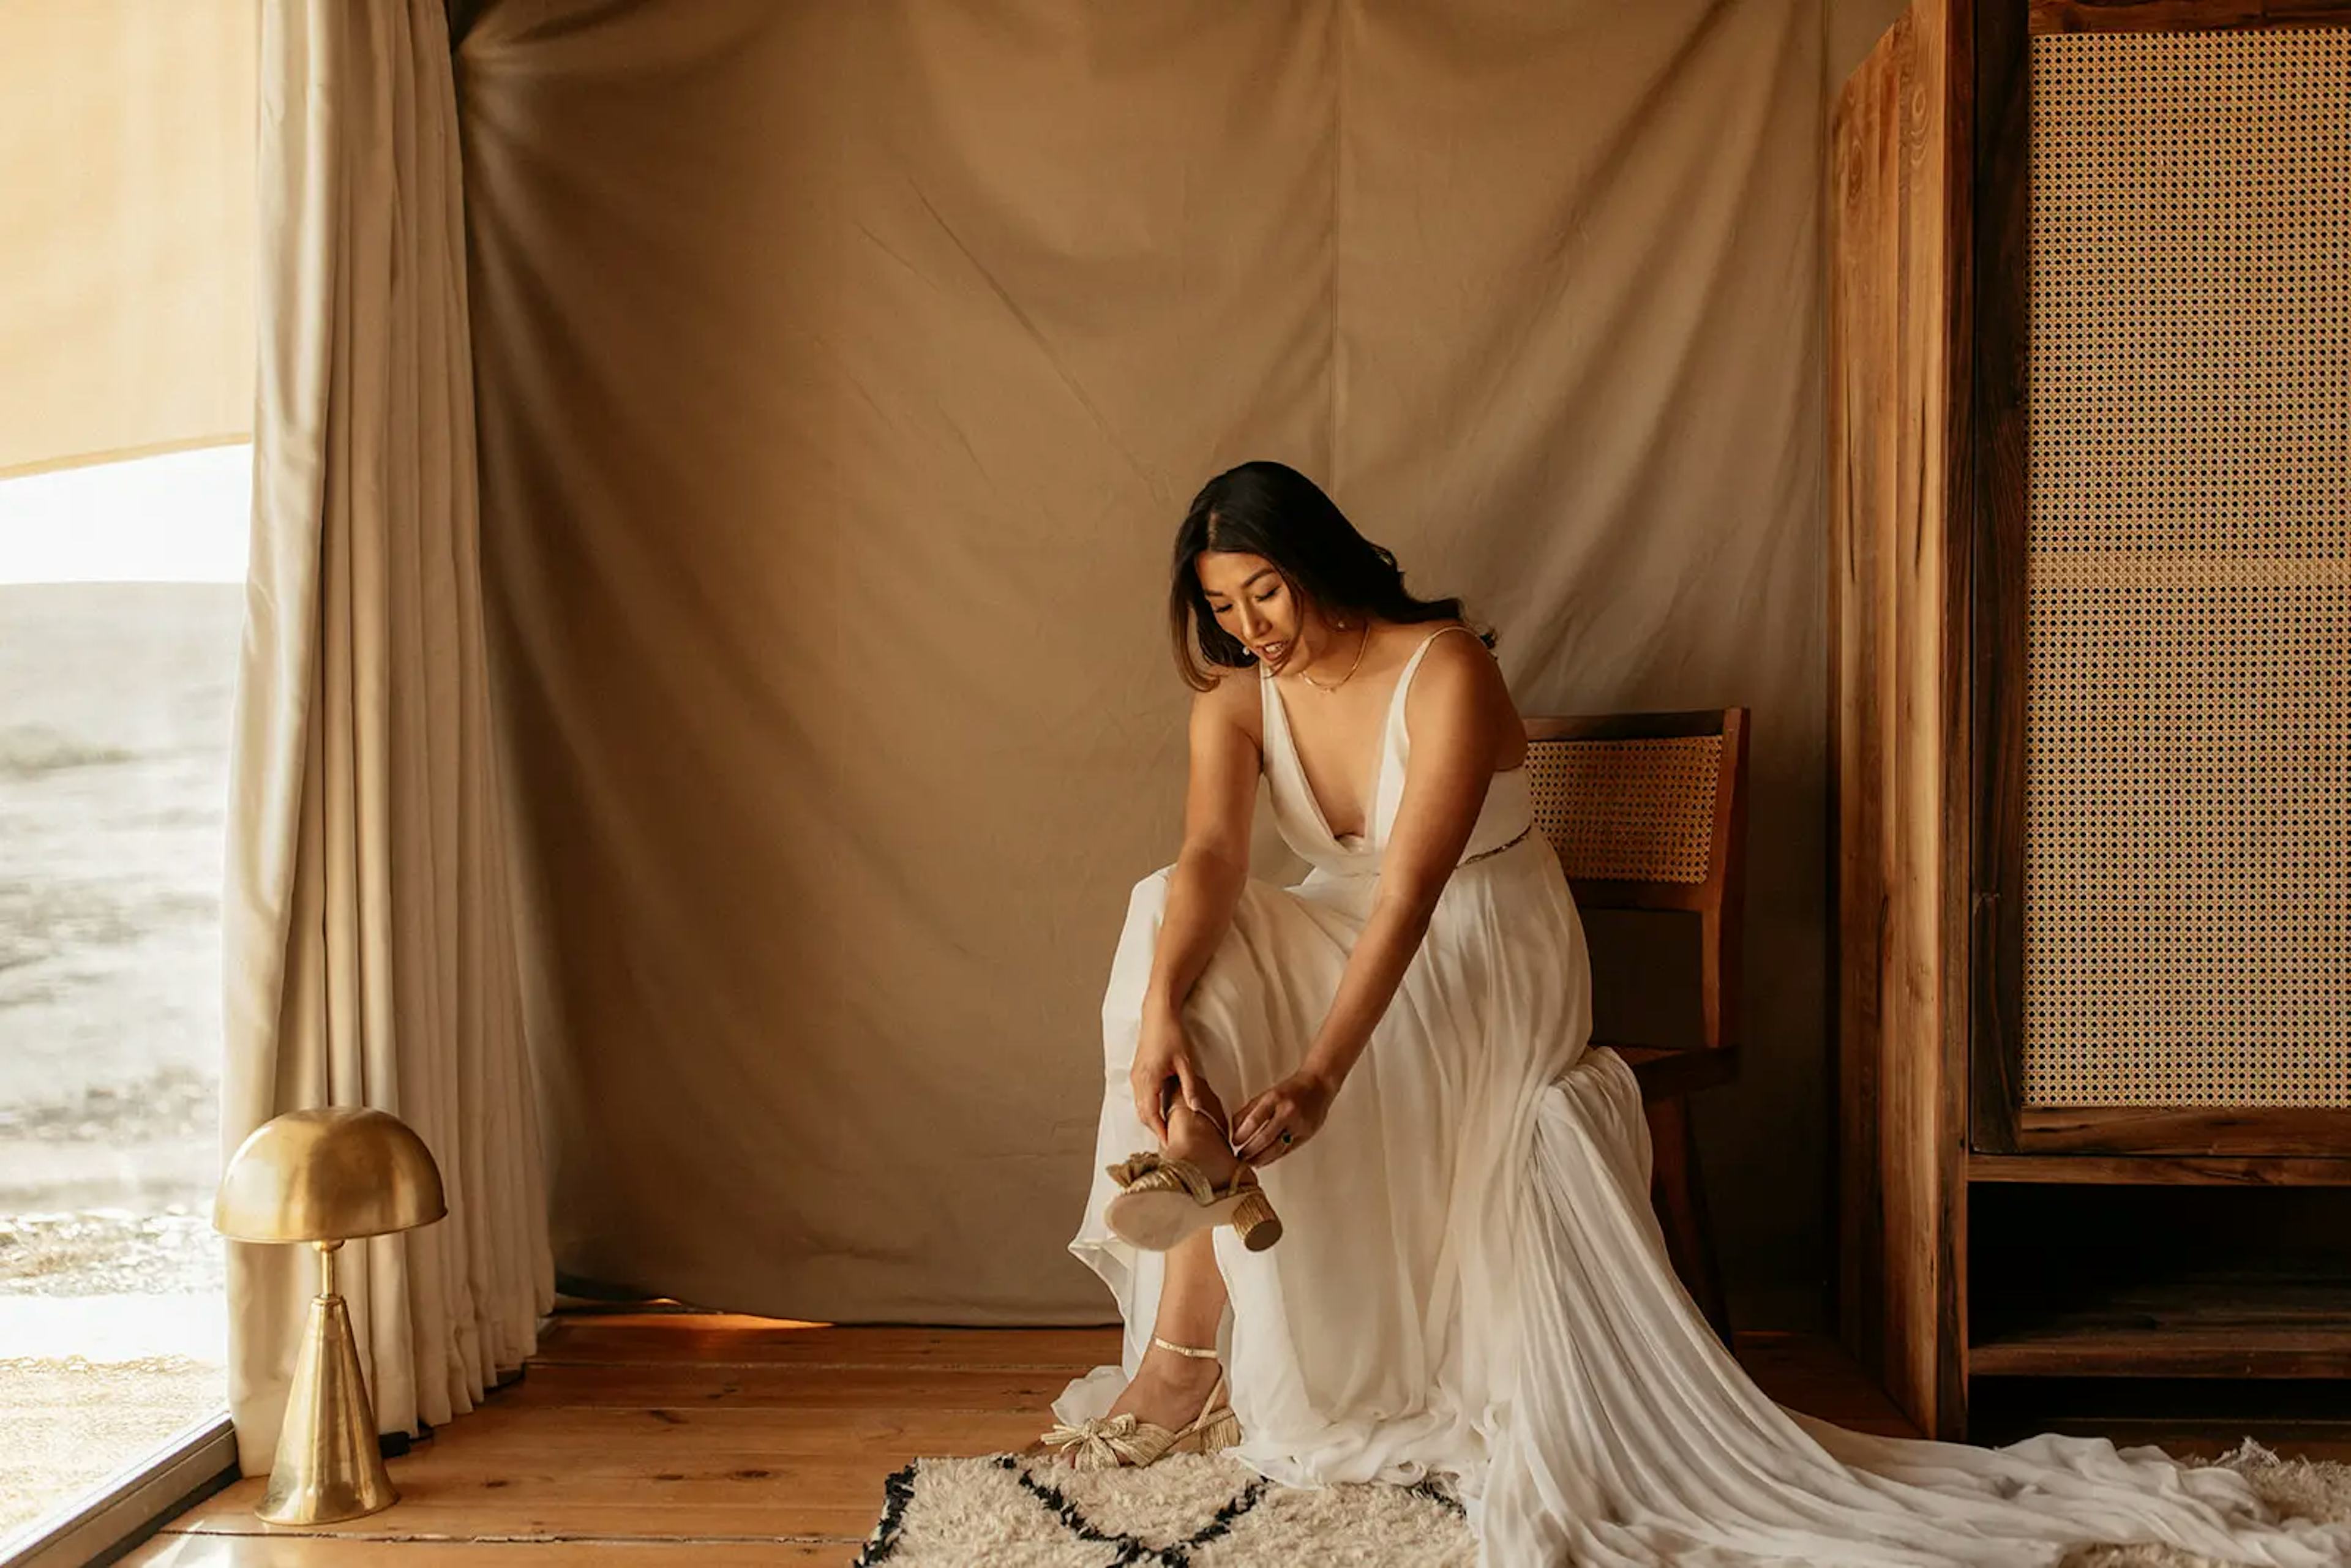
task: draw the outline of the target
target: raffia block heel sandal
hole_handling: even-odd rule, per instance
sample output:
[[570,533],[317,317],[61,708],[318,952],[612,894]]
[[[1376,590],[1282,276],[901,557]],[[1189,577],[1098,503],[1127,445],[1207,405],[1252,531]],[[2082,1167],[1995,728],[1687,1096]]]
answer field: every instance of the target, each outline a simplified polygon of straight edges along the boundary
[[1242,1164],[1228,1185],[1219,1188],[1193,1163],[1147,1151],[1105,1169],[1123,1190],[1106,1204],[1103,1220],[1112,1231],[1139,1249],[1158,1251],[1169,1250],[1193,1234],[1221,1223],[1231,1223],[1248,1249],[1260,1252],[1280,1239],[1283,1226],[1249,1166]]
[[[1041,1436],[1041,1444],[1065,1457],[1073,1468],[1083,1470],[1146,1466],[1172,1453],[1213,1454],[1240,1442],[1240,1427],[1228,1399],[1228,1380],[1221,1373],[1196,1418],[1178,1432],[1140,1419],[1130,1411],[1114,1416],[1091,1418],[1075,1426],[1057,1425]],[[1152,1343],[1186,1357],[1216,1359],[1216,1349],[1179,1345],[1155,1335]]]

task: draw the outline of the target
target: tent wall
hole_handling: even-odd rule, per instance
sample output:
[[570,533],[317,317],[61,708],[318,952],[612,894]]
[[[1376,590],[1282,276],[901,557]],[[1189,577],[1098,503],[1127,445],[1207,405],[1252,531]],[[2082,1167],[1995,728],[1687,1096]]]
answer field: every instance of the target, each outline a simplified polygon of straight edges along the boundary
[[116,456],[246,439],[252,427],[255,351],[254,281],[256,0],[6,0],[0,18],[0,476]]
[[1285,459],[1314,476],[1422,591],[1466,594],[1527,713],[1750,704],[1755,711],[1746,1079],[1700,1105],[1700,1134],[1739,1312],[1747,1322],[1813,1322],[1825,1268],[1823,497],[1821,114],[1834,13],[1802,0],[1659,4],[1201,0],[1146,7],[885,0],[852,6],[716,0],[681,8],[493,0],[468,15],[459,55],[481,428],[486,584],[530,886],[530,1022],[545,1076],[559,1264],[575,1275],[750,1311],[852,1320],[1101,1322],[1110,1302],[1061,1249],[1076,1222],[1102,1087],[1098,1002],[1129,885],[1175,852],[1186,696],[1165,651],[1164,558],[1186,499],[1212,472],[1250,456]]

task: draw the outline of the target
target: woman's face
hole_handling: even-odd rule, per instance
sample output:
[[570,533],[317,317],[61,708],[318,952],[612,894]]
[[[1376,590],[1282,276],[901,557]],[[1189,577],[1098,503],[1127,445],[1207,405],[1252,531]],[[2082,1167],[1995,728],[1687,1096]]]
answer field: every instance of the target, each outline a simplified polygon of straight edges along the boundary
[[1321,619],[1301,603],[1287,580],[1270,560],[1250,552],[1204,551],[1196,559],[1196,570],[1207,603],[1219,627],[1240,642],[1270,669],[1277,672],[1301,657],[1301,643],[1320,642]]

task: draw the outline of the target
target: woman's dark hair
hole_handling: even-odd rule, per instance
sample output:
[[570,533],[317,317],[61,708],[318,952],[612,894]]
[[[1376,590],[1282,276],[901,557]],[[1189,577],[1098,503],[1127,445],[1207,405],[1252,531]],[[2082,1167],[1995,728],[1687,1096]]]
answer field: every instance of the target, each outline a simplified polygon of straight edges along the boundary
[[[1258,662],[1245,645],[1217,624],[1197,576],[1196,559],[1206,551],[1253,553],[1266,558],[1282,573],[1295,595],[1323,612],[1363,612],[1398,623],[1465,619],[1460,599],[1421,600],[1406,591],[1394,554],[1363,538],[1327,495],[1303,474],[1276,461],[1250,461],[1209,480],[1193,499],[1176,538],[1169,601],[1170,628],[1177,665],[1187,685],[1205,691],[1217,684],[1217,670],[1248,668]],[[1490,648],[1494,633],[1481,628],[1478,634]]]

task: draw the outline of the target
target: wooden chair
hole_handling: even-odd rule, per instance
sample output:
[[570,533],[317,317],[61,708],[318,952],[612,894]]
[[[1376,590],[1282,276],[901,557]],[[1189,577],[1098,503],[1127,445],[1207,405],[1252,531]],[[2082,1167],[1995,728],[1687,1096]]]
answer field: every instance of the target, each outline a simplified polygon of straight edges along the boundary
[[1736,1079],[1743,892],[1747,709],[1527,718],[1528,773],[1536,822],[1558,854],[1580,909],[1677,910],[1697,915],[1699,927],[1701,1043],[1695,1047],[1637,1046],[1593,1039],[1618,1052],[1640,1082],[1654,1148],[1652,1197],[1677,1274],[1719,1336],[1729,1343],[1729,1322],[1706,1210],[1688,1105],[1691,1092]]

